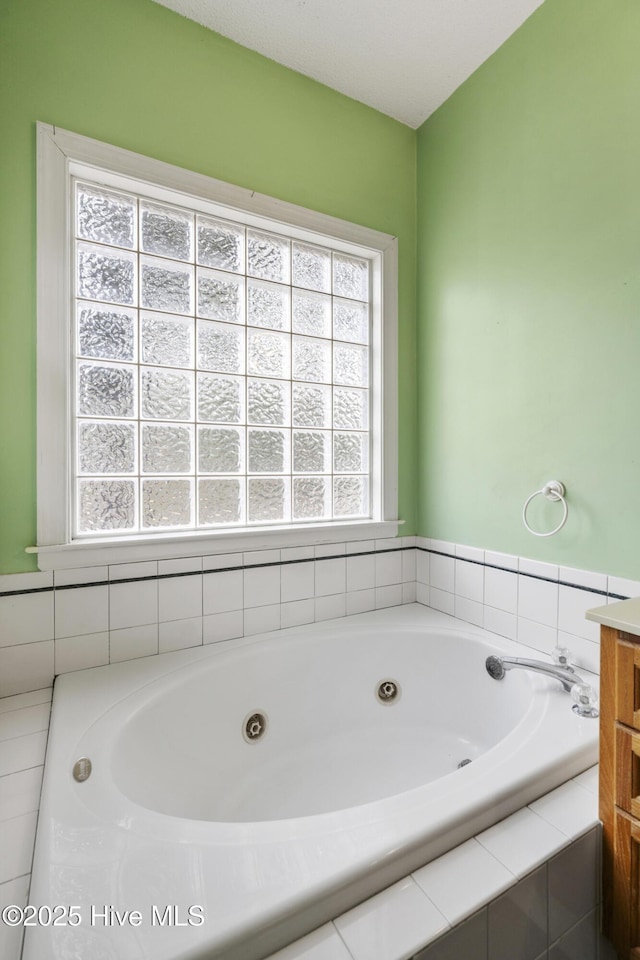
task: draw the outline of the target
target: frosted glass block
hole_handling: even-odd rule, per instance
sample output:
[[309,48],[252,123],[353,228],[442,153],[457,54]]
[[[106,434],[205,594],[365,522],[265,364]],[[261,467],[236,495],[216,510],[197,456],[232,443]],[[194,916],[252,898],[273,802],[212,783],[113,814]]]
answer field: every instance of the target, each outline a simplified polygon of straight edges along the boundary
[[293,379],[320,382],[331,382],[331,345],[329,341],[304,337],[293,336]]
[[136,323],[134,311],[110,310],[97,305],[88,305],[79,303],[77,324],[78,342],[78,352],[81,356],[112,360],[130,361],[135,360],[135,339]]
[[141,305],[145,308],[173,313],[188,314],[193,313],[193,267],[158,259],[141,257]]
[[186,318],[141,313],[141,359],[145,363],[176,367],[191,367],[193,363],[193,320]]
[[274,235],[248,230],[247,235],[247,273],[254,277],[286,283],[290,283],[290,241]]
[[339,254],[333,254],[333,293],[337,296],[366,301],[368,297],[368,284],[369,266],[368,261]]
[[247,385],[248,423],[283,426],[289,424],[289,401],[290,385],[281,381],[259,380],[249,379]]
[[141,227],[141,249],[146,253],[182,260],[192,260],[193,215],[162,205],[141,201],[140,207]]
[[135,440],[136,427],[132,424],[108,421],[78,421],[78,473],[113,474],[125,474],[134,472],[136,459]]
[[243,419],[244,397],[244,381],[240,378],[202,374],[197,375],[197,399],[198,411],[197,416],[199,420],[226,423],[240,423]]
[[269,328],[279,330],[288,330],[290,326],[290,288],[264,282],[254,281],[248,281],[247,288],[247,323],[253,326]]
[[199,525],[209,525],[237,523],[242,520],[244,493],[244,480],[232,478],[207,478],[199,480],[198,489],[198,499]]
[[327,293],[331,293],[331,251],[305,244],[294,242],[292,246],[292,282],[296,286]]
[[192,515],[192,481],[185,479],[155,479],[142,481],[142,526],[147,527],[182,527],[191,525]]
[[80,416],[126,418],[136,415],[134,368],[122,366],[79,363],[77,379],[77,411]]
[[330,434],[322,432],[298,431],[293,431],[293,472],[324,473],[330,471]]
[[240,273],[244,271],[244,259],[245,229],[231,223],[210,218],[197,216],[197,260],[199,264],[229,271]]
[[248,521],[253,522],[262,522],[288,519],[289,507],[288,501],[289,493],[289,481],[282,478],[249,478],[248,483]]
[[333,395],[333,428],[342,429],[366,430],[368,426],[368,415],[369,393],[365,390],[334,388]]
[[164,424],[142,424],[142,470],[146,473],[185,473],[191,470],[192,454],[192,432],[189,427]]
[[244,437],[244,430],[239,429],[200,427],[198,431],[198,462],[200,471],[206,473],[238,473],[243,469]]
[[89,241],[129,248],[135,247],[136,201],[132,198],[95,187],[82,184],[77,184],[77,220],[78,236]]
[[248,429],[248,471],[254,473],[281,473],[288,471],[288,432],[275,430],[268,430]]
[[135,305],[136,291],[135,277],[136,269],[136,255],[112,250],[107,247],[78,243],[78,296],[87,299],[112,302],[127,305]]
[[290,338],[287,334],[271,333],[260,333],[256,331],[248,330],[247,367],[247,373],[257,376],[288,379],[290,372]]
[[210,319],[236,323],[244,323],[244,279],[230,277],[224,274],[199,268],[197,280],[198,289],[197,296],[197,312],[198,316]]
[[361,473],[366,472],[369,466],[368,455],[368,434],[348,433],[335,432],[333,448],[334,464],[334,472],[339,473],[354,472]]
[[366,477],[348,476],[346,477],[334,477],[333,500],[333,508],[334,516],[366,516],[368,512],[368,485]]
[[311,336],[327,338],[331,336],[331,298],[323,295],[293,290],[292,307],[292,328],[294,332]]
[[355,386],[366,387],[368,383],[368,349],[360,346],[334,342],[333,355],[333,378],[335,383]]
[[293,479],[293,519],[318,519],[330,516],[330,481],[320,477],[298,477]]
[[202,369],[226,373],[240,373],[244,372],[245,330],[241,327],[204,320],[199,320],[197,327],[198,346],[197,351],[197,365]]
[[141,402],[141,417],[146,418],[168,420],[188,420],[192,419],[193,374],[180,371],[159,370],[148,368],[141,368],[141,382],[140,386]]
[[369,337],[368,308],[367,304],[343,300],[335,298],[333,309],[333,335],[335,339],[367,344]]
[[137,480],[92,480],[78,482],[78,528],[81,533],[94,531],[125,530],[134,528],[136,521],[136,496]]
[[292,388],[292,421],[294,426],[303,427],[331,427],[331,392],[329,387],[319,386],[310,386],[293,383]]

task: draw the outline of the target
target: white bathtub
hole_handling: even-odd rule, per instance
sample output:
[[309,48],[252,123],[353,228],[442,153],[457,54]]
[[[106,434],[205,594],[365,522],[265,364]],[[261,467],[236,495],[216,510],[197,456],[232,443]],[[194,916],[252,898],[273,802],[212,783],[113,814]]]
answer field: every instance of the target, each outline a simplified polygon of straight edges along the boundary
[[[574,715],[570,698],[556,681],[514,670],[498,683],[486,674],[483,661],[493,651],[530,656],[532,651],[416,604],[255,638],[68,674],[56,682],[30,903],[78,908],[58,925],[28,928],[24,960],[168,960],[172,958],[257,960],[335,916],[597,762],[598,723]],[[257,712],[266,718],[265,734],[250,743],[244,737],[245,721]],[[75,782],[71,770],[79,757],[89,757],[94,770],[85,782]],[[396,682],[400,692],[392,702],[380,702],[375,691],[386,679]]]

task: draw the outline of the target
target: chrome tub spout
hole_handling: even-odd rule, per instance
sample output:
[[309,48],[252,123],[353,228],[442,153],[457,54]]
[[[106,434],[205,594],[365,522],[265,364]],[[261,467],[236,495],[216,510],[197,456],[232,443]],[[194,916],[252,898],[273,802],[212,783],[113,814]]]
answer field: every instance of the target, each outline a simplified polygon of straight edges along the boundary
[[513,669],[525,669],[557,679],[562,685],[566,692],[571,692],[572,687],[577,683],[583,683],[582,678],[568,665],[560,665],[531,659],[489,656],[486,661],[486,670],[493,679],[502,679],[507,671]]

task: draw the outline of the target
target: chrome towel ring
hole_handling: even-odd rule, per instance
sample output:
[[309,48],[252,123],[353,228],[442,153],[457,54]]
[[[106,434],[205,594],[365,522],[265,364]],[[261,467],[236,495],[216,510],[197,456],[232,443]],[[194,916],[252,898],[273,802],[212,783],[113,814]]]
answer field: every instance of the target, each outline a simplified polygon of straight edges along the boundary
[[[543,488],[533,493],[526,501],[524,505],[522,514],[523,522],[528,531],[534,535],[540,537],[547,537],[556,534],[564,525],[567,519],[568,513],[568,506],[565,497],[565,487],[563,483],[557,480],[553,480],[546,483]],[[552,501],[561,501],[563,506],[563,516],[558,526],[546,533],[533,530],[527,520],[527,509],[531,501],[538,495],[542,495]]]

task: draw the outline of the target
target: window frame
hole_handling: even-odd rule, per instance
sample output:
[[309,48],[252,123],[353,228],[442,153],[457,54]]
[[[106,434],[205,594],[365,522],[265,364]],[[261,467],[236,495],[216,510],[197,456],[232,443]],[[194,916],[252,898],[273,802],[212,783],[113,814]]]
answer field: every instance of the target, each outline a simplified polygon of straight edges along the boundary
[[[37,543],[26,551],[37,553],[40,570],[240,551],[390,537],[397,535],[397,343],[397,238],[280,200],[43,123],[37,123]],[[212,202],[242,214],[247,224],[266,218],[287,228],[288,236],[314,242],[330,239],[334,249],[353,251],[354,246],[374,254],[372,269],[379,295],[378,314],[382,322],[372,324],[371,365],[372,421],[370,426],[372,518],[298,523],[290,522],[268,526],[135,534],[72,538],[71,491],[71,465],[72,443],[69,427],[72,382],[69,311],[72,298],[71,190],[74,176],[93,176],[100,182],[116,184],[118,177],[146,183],[162,199],[164,190],[184,195],[186,206],[198,200]]]

